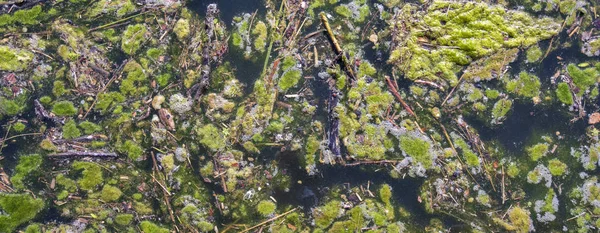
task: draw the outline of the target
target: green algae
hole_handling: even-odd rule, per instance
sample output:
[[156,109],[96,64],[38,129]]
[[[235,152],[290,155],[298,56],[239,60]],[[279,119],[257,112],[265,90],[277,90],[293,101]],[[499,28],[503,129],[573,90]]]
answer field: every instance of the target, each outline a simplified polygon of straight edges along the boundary
[[177,21],[173,30],[177,37],[180,41],[183,41],[189,36],[190,32],[190,24],[188,20],[182,18]]
[[75,161],[72,166],[76,170],[82,170],[81,174],[83,174],[81,178],[77,180],[77,182],[80,188],[87,191],[91,191],[95,190],[97,186],[103,183],[104,181],[102,170],[100,166],[94,163],[88,162]]
[[555,158],[548,161],[548,168],[553,176],[563,176],[567,171],[567,165],[559,160]]
[[143,233],[169,233],[170,231],[166,228],[161,227],[152,222],[148,221],[142,221],[139,225]]
[[549,150],[549,145],[545,143],[540,143],[526,149],[527,152],[531,160],[536,161],[545,156],[546,156]]
[[101,199],[106,202],[111,202],[119,200],[122,194],[122,192],[119,188],[109,185],[104,185],[103,189],[101,191]]
[[267,26],[264,22],[260,21],[258,21],[252,30],[252,34],[255,38],[254,39],[254,47],[257,51],[264,52],[266,47],[267,39]]
[[42,156],[36,154],[32,155],[23,156],[19,157],[19,164],[15,167],[15,171],[12,175],[10,180],[15,188],[18,190],[25,189],[25,182],[28,182],[27,178],[31,177],[35,177],[35,175],[39,173],[39,169],[43,162]]
[[562,82],[557,85],[556,94],[557,98],[563,103],[567,105],[571,105],[574,103],[573,96],[571,93],[571,91],[568,84],[563,82]]
[[77,109],[71,101],[57,101],[59,102],[55,102],[52,109],[52,112],[58,116],[72,116],[76,114],[77,113]]
[[126,140],[119,149],[122,153],[128,154],[126,155],[132,160],[136,161],[142,158],[143,154],[144,154],[144,150],[140,145],[135,142],[131,140]]
[[224,148],[226,145],[225,137],[224,136],[221,132],[215,125],[211,124],[207,124],[202,127],[197,128],[196,132],[199,137],[199,142],[203,144],[205,146],[213,151],[216,151]]
[[129,25],[124,32],[122,37],[121,44],[121,48],[126,54],[132,55],[136,53],[141,47],[147,32],[147,28],[142,24],[136,24],[134,25]]
[[0,48],[0,70],[9,71],[19,71],[23,70],[27,68],[34,57],[33,53],[24,50],[11,48],[11,47],[2,45]]
[[510,80],[506,82],[506,89],[510,92],[519,96],[532,98],[538,96],[540,92],[541,83],[538,77],[532,74],[522,71],[524,72],[520,72],[518,78]]
[[509,111],[511,110],[513,102],[509,99],[499,99],[494,105],[492,111],[492,124],[500,124],[506,116]]
[[[470,3],[462,4],[446,1],[435,1],[422,16],[424,18],[410,28],[427,28],[428,30],[415,30],[402,40],[407,44],[393,51],[389,61],[397,64],[409,79],[414,80],[420,78],[435,81],[441,78],[453,84],[457,82],[456,72],[463,66],[477,59],[494,54],[502,49],[507,49],[522,46],[530,46],[541,40],[549,38],[557,33],[559,25],[550,18],[543,18],[537,19],[523,12],[515,11],[508,11],[501,7],[482,3]],[[418,43],[421,36],[428,39],[431,49]],[[440,78],[437,74],[442,74]]]
[[72,139],[81,136],[81,133],[76,124],[74,120],[68,120],[63,127],[63,137],[66,139]]
[[[586,90],[593,84],[597,82],[598,77],[600,77],[600,72],[599,72],[594,68],[587,68],[582,70],[574,64],[569,64],[567,67],[567,71],[570,77],[572,78],[573,84],[582,90]],[[580,93],[584,93],[585,92],[581,91]]]
[[291,69],[284,73],[281,77],[278,82],[278,87],[285,91],[297,85],[301,78],[302,78],[302,74],[300,70],[296,69]]
[[399,140],[400,144],[399,145],[403,152],[414,159],[414,161],[422,164],[426,168],[430,168],[433,163],[433,157],[430,152],[430,148],[431,146],[429,142],[417,137],[409,136],[401,136]]
[[543,53],[539,46],[536,45],[529,48],[526,53],[526,59],[528,63],[533,63],[539,61],[539,60],[543,55]]
[[16,131],[14,132],[23,132],[25,130],[26,126],[26,125],[21,122],[18,122],[13,125],[12,124],[12,129]]
[[115,218],[115,222],[120,225],[125,226],[129,225],[132,221],[134,217],[133,214],[118,214]]
[[0,193],[0,209],[4,214],[0,215],[0,231],[5,232],[11,232],[17,227],[22,224],[27,222],[34,218],[44,207],[44,201],[40,199],[36,199],[32,197],[28,194],[12,194]]
[[256,207],[257,212],[263,216],[267,217],[268,216],[274,213],[276,206],[272,201],[262,201],[258,203]]

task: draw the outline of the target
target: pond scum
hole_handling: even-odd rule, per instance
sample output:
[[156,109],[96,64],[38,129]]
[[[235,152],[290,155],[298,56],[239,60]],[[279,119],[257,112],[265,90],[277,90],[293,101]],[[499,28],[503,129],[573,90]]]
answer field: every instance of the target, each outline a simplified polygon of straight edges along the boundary
[[[169,0],[0,0],[0,232],[398,232],[598,232],[600,228],[600,144],[598,86],[600,79],[600,4],[594,0],[415,0],[259,0],[252,9],[236,9],[235,3]],[[237,12],[231,20],[223,18],[224,9]]]

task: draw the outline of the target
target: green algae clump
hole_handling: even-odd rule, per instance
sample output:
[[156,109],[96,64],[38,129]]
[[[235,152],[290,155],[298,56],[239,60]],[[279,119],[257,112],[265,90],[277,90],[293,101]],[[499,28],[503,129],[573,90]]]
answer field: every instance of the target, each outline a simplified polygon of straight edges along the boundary
[[212,124],[207,124],[200,128],[197,128],[196,132],[197,134],[200,138],[200,143],[201,143],[208,148],[214,151],[216,151],[222,149],[226,146],[226,141],[225,137],[221,134],[219,129],[215,126]]
[[278,86],[284,91],[286,91],[291,88],[295,86],[299,81],[301,79],[302,73],[299,69],[291,69],[283,74],[281,78],[279,79]]
[[102,171],[100,166],[94,163],[88,162],[79,161],[75,161],[72,166],[76,170],[82,170],[82,176],[77,182],[82,190],[92,191],[99,185],[104,182]]
[[561,176],[565,174],[567,170],[567,165],[556,158],[551,160],[548,163],[548,168],[550,172],[553,176]]
[[261,21],[258,21],[254,27],[252,31],[252,33],[255,37],[254,42],[254,48],[260,52],[264,52],[265,51],[267,36],[267,27],[265,23]]
[[81,133],[76,124],[74,120],[68,120],[63,127],[63,137],[66,139],[72,139],[81,136]]
[[501,124],[506,115],[510,110],[513,104],[512,100],[506,99],[499,99],[494,105],[492,111],[492,124]]
[[106,202],[118,201],[122,194],[121,190],[119,188],[109,185],[104,185],[104,186],[101,192],[101,199]]
[[522,71],[524,72],[520,72],[518,78],[511,80],[507,81],[506,85],[506,89],[510,92],[524,97],[533,97],[538,96],[540,91],[541,83],[538,77],[532,74]]
[[557,98],[563,103],[570,106],[571,105],[574,103],[573,97],[570,90],[569,85],[566,83],[562,82],[558,84],[556,91]]
[[15,172],[10,180],[13,184],[16,189],[25,189],[24,179],[34,174],[42,164],[43,160],[41,155],[33,154],[35,155],[31,155],[23,156],[19,157],[19,163],[15,168]]
[[168,233],[171,232],[167,229],[159,226],[152,222],[148,221],[143,221],[140,223],[140,227],[143,233]]
[[71,101],[59,101],[54,104],[52,111],[54,113],[58,116],[72,116],[76,114],[77,112],[77,107],[76,109]]
[[539,46],[536,45],[529,48],[526,53],[526,59],[528,63],[533,63],[538,61],[543,55],[543,53]]
[[429,168],[433,165],[432,156],[430,153],[430,143],[422,139],[416,137],[410,136],[401,136],[399,140],[400,142],[400,148],[409,156],[413,158],[415,162],[420,162],[425,168]]
[[129,25],[124,32],[121,43],[121,48],[126,54],[130,55],[134,55],[141,46],[144,41],[145,35],[147,31],[146,27],[142,24],[137,24],[133,25]]
[[544,143],[540,143],[526,149],[527,152],[530,158],[534,161],[538,161],[538,160],[546,155],[549,149],[549,145]]
[[0,212],[2,213],[0,216],[0,232],[11,232],[17,227],[22,224],[27,222],[32,219],[43,209],[44,205],[43,200],[39,199],[35,199],[28,194],[12,194],[0,193]]
[[26,69],[32,61],[34,57],[33,53],[25,50],[16,49],[6,46],[0,46],[0,70],[9,71],[21,71]]
[[573,84],[582,90],[580,93],[584,93],[584,90],[586,90],[592,85],[596,83],[598,78],[600,74],[597,69],[593,68],[589,68],[582,70],[579,68],[574,64],[569,64],[567,67],[567,71],[569,75],[572,79],[573,80]]
[[182,18],[178,20],[173,29],[177,37],[180,41],[184,41],[184,39],[186,39],[190,33],[190,25],[188,20]]
[[529,232],[532,221],[530,217],[528,212],[520,207],[514,207],[508,214],[511,223],[514,228],[512,229],[508,229],[506,230],[511,230],[520,233],[525,233]]
[[118,214],[115,218],[115,222],[120,225],[125,226],[130,224],[133,219],[133,214]]
[[144,149],[139,145],[135,142],[131,140],[127,140],[119,149],[120,152],[127,154],[127,155],[130,159],[135,161],[139,160],[142,156],[144,152]]
[[[485,3],[441,1],[434,1],[424,13],[409,13],[414,18],[413,25],[407,24],[410,34],[400,34],[396,41],[404,41],[391,52],[389,61],[397,65],[406,74],[407,78],[412,80],[421,79],[436,81],[441,78],[448,81],[452,84],[456,84],[457,80],[456,73],[461,67],[470,63],[474,60],[492,55],[500,50],[533,45],[558,33],[560,25],[551,18],[536,18],[524,12],[508,10],[499,5],[492,5]],[[419,38],[426,38],[426,43],[432,46],[424,46]]]
[[259,202],[256,207],[257,212],[263,216],[266,217],[274,213],[276,206],[272,201],[264,200],[260,202]]

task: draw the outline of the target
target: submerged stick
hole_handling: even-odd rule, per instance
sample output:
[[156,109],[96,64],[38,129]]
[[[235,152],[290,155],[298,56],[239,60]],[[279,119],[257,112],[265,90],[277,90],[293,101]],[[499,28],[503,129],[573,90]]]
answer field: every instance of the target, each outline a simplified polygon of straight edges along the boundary
[[398,92],[396,88],[392,82],[389,76],[385,76],[386,82],[392,93],[401,104],[406,111],[410,114],[415,117],[417,117],[413,110],[410,107],[402,98]]
[[48,157],[53,158],[77,157],[86,157],[105,158],[115,158],[119,156],[116,153],[112,152],[94,152],[74,151],[70,151],[66,152],[49,154]]
[[296,207],[284,213],[267,220],[260,223],[243,231],[239,232],[242,233],[248,232],[250,231],[257,228],[262,226],[268,223],[276,220],[284,216],[285,216],[294,211],[298,208]]
[[346,72],[350,77],[352,82],[357,79],[356,78],[356,77],[348,59],[345,55],[334,34],[333,35],[333,31],[330,26],[325,13],[321,12],[320,17],[321,21],[325,28],[327,33],[326,34],[328,38],[337,57],[341,57],[340,60]]

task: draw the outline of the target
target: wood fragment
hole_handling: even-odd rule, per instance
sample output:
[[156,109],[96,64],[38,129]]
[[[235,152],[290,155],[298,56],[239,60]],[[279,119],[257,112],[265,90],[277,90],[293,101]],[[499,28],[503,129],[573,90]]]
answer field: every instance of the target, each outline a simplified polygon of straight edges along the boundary
[[79,157],[85,157],[104,158],[115,158],[119,156],[116,153],[112,152],[96,152],[76,151],[66,151],[68,152],[55,153],[49,154],[48,157],[51,158],[58,158]]
[[401,104],[406,111],[413,116],[416,117],[416,115],[407,103],[404,101],[396,88],[396,87],[392,82],[389,76],[385,75],[386,82],[390,90],[395,97]]
[[261,227],[266,224],[270,222],[274,221],[295,211],[298,208],[296,207],[282,214],[276,216],[270,219],[264,221],[252,227],[246,229],[240,232],[241,233],[249,232],[250,231],[259,227]]
[[327,33],[326,34],[329,40],[336,55],[336,57],[340,58],[340,60],[339,60],[342,64],[346,73],[350,76],[350,83],[353,83],[356,78],[356,77],[348,59],[349,59],[344,52],[338,42],[330,26],[325,13],[321,11],[320,16],[321,21],[325,28]]

